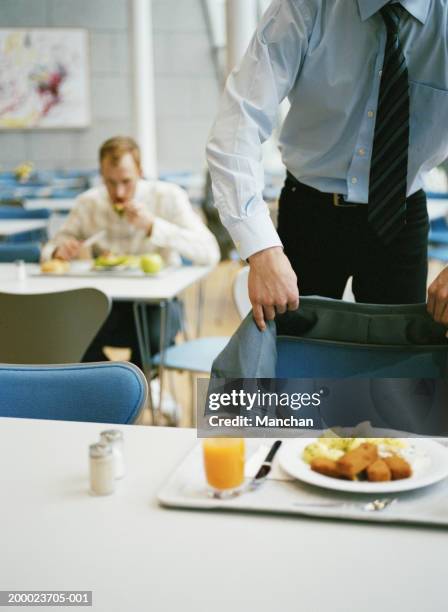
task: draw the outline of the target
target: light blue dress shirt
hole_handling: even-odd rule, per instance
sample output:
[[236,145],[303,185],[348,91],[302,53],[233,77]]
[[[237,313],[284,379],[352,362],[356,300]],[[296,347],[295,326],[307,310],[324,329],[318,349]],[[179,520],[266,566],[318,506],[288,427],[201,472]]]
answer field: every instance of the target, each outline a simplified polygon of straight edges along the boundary
[[[380,81],[386,40],[386,29],[379,9],[388,2],[384,0],[274,0],[264,15],[244,57],[228,78],[218,114],[207,145],[207,156],[212,178],[215,202],[242,258],[269,247],[281,244],[262,196],[264,177],[261,155],[261,143],[269,137],[274,126],[280,101],[287,96],[291,105],[280,135],[282,158],[287,169],[301,182],[325,192],[341,193],[350,202],[367,203],[370,165]],[[401,0],[404,9],[400,29],[400,37],[407,63],[410,83],[410,147],[408,159],[408,196],[421,188],[424,174],[448,157],[448,0]]]

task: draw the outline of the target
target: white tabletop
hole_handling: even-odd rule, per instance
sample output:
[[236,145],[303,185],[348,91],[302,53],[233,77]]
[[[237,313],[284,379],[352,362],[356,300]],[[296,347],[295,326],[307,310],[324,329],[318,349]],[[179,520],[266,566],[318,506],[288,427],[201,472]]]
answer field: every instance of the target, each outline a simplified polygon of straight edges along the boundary
[[45,228],[48,224],[48,220],[44,219],[0,219],[0,236],[9,236],[13,235]]
[[155,302],[172,299],[189,286],[197,282],[209,274],[213,268],[205,266],[185,266],[177,268],[170,268],[165,274],[158,277],[143,277],[131,278],[113,277],[113,273],[108,276],[93,277],[92,275],[86,277],[53,275],[32,276],[39,271],[39,265],[27,264],[27,278],[23,280],[17,280],[17,270],[15,264],[0,264],[0,283],[1,291],[11,293],[44,293],[86,287],[93,287],[102,291],[113,300],[121,300]]
[[427,204],[428,212],[429,219],[432,220],[443,217],[446,217],[448,213],[448,199],[434,199],[428,198]]
[[93,590],[94,612],[144,611],[229,612],[315,611],[344,612],[355,609],[364,612],[418,610],[437,612],[446,608],[446,556],[448,537],[447,531],[275,516],[163,509],[156,502],[157,491],[196,441],[196,430],[124,426],[127,474],[114,495],[97,499],[88,494],[87,448],[106,426],[96,424],[0,419],[0,481],[2,500],[0,507],[1,542],[0,577],[1,589],[42,590]]
[[35,198],[31,199],[24,199],[24,207],[29,210],[33,210],[42,208],[46,208],[54,212],[64,212],[72,209],[76,201],[75,198]]

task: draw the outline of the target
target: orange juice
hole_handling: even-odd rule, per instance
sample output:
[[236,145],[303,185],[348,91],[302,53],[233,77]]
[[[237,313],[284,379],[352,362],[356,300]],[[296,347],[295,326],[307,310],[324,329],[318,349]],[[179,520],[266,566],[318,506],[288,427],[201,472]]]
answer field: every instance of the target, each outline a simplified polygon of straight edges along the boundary
[[238,438],[206,438],[203,443],[203,451],[205,471],[208,484],[214,489],[223,490],[234,489],[242,485],[244,478],[245,445],[244,439]]

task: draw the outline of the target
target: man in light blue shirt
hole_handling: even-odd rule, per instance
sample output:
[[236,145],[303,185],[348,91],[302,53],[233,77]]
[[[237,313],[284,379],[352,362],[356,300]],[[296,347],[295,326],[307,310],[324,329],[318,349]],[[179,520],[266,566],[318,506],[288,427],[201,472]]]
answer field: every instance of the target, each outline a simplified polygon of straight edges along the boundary
[[[391,6],[384,0],[274,0],[262,19],[242,61],[229,76],[219,112],[206,149],[212,178],[215,202],[242,258],[250,261],[249,291],[255,319],[262,330],[275,313],[298,307],[298,287],[302,292],[341,297],[347,277],[352,276],[356,300],[382,303],[426,301],[426,250],[428,227],[425,196],[421,190],[424,174],[448,157],[448,51],[447,46],[448,0],[403,0]],[[278,105],[287,96],[291,105],[280,135],[280,145],[288,176],[280,201],[278,233],[274,227],[262,196],[264,180],[260,144],[269,137],[277,117]],[[428,309],[436,320],[448,325],[448,271],[443,271],[429,289]]]

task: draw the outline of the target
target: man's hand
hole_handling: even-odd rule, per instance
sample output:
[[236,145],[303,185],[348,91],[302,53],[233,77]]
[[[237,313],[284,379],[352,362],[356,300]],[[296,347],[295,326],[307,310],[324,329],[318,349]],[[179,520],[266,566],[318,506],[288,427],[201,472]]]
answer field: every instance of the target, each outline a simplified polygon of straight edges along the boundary
[[427,309],[436,322],[440,323],[448,327],[448,268],[444,268],[439,274],[429,287],[428,292],[428,298]]
[[281,247],[273,247],[254,254],[249,259],[250,268],[248,282],[249,296],[253,309],[253,315],[258,328],[262,331],[266,329],[265,320],[274,320],[276,312],[283,313],[287,310],[297,310],[299,303],[299,295],[296,276],[287,257],[285,256]]
[[54,258],[59,259],[66,261],[72,260],[78,256],[83,243],[75,239],[68,239],[60,246],[55,249],[53,256]]
[[142,204],[137,202],[128,202],[124,204],[124,212],[125,216],[129,222],[139,229],[143,229],[149,237],[152,230],[154,219],[153,215],[147,211],[146,207]]

